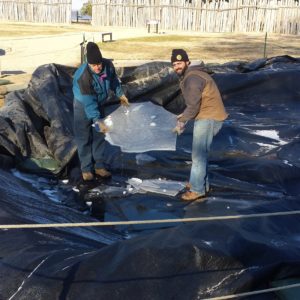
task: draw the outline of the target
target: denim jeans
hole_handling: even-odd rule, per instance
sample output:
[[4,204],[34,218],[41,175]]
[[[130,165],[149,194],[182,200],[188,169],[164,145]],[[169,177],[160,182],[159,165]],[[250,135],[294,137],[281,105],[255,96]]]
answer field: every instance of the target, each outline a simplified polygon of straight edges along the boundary
[[95,168],[103,168],[104,166],[105,137],[103,133],[97,132],[93,126],[92,128],[92,121],[87,118],[84,108],[82,104],[76,100],[74,100],[74,133],[75,141],[77,145],[78,151],[81,167],[82,172],[93,172]]
[[195,120],[194,125],[193,137],[192,154],[192,166],[190,176],[191,191],[197,192],[201,195],[205,195],[205,193],[209,191],[208,168],[208,157],[210,149],[211,144],[214,136],[218,133],[222,126],[223,122],[209,119],[202,119],[198,120]]

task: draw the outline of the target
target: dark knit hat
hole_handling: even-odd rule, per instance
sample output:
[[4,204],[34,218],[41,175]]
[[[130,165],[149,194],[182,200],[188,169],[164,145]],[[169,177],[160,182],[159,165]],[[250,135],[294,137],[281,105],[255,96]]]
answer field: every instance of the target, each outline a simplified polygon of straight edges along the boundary
[[102,55],[98,46],[98,45],[92,42],[88,42],[87,47],[86,45],[87,62],[90,64],[98,64],[102,63]]
[[173,49],[172,52],[171,59],[171,63],[173,63],[177,61],[185,61],[185,62],[189,61],[189,59],[187,54],[185,50],[181,49]]

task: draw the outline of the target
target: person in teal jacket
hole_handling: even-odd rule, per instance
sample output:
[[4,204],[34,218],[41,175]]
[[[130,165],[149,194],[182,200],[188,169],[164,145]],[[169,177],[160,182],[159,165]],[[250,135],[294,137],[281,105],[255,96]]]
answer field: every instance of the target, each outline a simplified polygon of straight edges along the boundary
[[105,160],[104,156],[105,144],[104,134],[108,131],[103,121],[104,116],[101,112],[103,103],[108,97],[110,90],[114,92],[116,96],[120,99],[122,105],[128,106],[129,102],[122,89],[120,81],[116,74],[114,66],[110,60],[103,58],[99,48],[96,43],[90,42],[86,46],[87,63],[83,63],[77,70],[74,75],[73,80],[74,108],[74,134],[81,166],[82,176],[83,180],[88,181],[93,180],[95,175],[105,178],[111,177],[111,173],[105,168]]

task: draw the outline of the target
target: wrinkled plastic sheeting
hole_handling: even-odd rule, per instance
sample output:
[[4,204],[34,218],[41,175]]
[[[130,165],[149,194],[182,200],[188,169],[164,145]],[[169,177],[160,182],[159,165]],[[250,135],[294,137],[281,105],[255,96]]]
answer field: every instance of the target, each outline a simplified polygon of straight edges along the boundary
[[[158,300],[175,299],[202,299],[270,288],[271,281],[300,277],[299,215],[294,215],[228,220],[212,220],[179,225],[174,223],[172,227],[153,231],[154,225],[127,225],[124,232],[129,239],[110,244],[118,237],[110,238],[113,233],[94,228],[68,230],[52,229],[26,230],[2,230],[0,253],[1,260],[0,279],[0,299],[78,299],[78,295],[84,295],[84,299],[154,299]],[[223,216],[298,211],[300,204],[299,169],[300,133],[299,114],[300,110],[299,95],[300,60],[294,61],[287,58],[273,59],[249,64],[243,72],[237,64],[226,66],[226,72],[217,72],[214,77],[220,87],[226,108],[230,115],[212,144],[209,160],[209,174],[213,191],[206,201],[182,202],[178,198],[151,193],[122,196],[126,188],[122,183],[115,188],[103,186],[104,194],[116,195],[120,197],[106,201],[106,221],[142,220]],[[107,161],[112,163],[113,177],[112,181],[120,179],[121,183],[133,176],[144,179],[159,177],[184,181],[188,178],[190,170],[192,134],[188,129],[177,140],[177,152],[158,152],[141,155],[113,152],[110,146]],[[90,222],[91,218],[73,214],[70,208],[52,204],[32,188],[22,189],[12,177],[4,174],[0,188],[0,215],[2,224],[66,222]],[[254,299],[273,300],[279,298],[271,292],[250,297]],[[145,235],[136,236],[138,230],[142,230]]]
[[9,93],[6,98],[5,106],[0,109],[0,152],[18,158],[18,162],[26,163],[31,159],[50,162],[53,161],[50,168],[53,173],[59,173],[68,163],[76,152],[76,146],[73,137],[73,109],[72,76],[75,68],[51,64],[42,66],[35,70],[26,90]]
[[[17,159],[18,166],[26,170],[37,172],[42,169],[58,175],[71,161],[77,149],[73,136],[73,104],[72,77],[76,69],[70,67],[53,64],[49,64],[38,67],[33,74],[27,89],[9,94],[6,98],[5,106],[0,109],[0,154],[8,155]],[[179,89],[176,75],[172,70],[169,63],[155,62],[136,67],[115,68],[121,79],[124,90],[131,101],[135,101],[137,97],[143,101],[150,100],[161,105],[172,99]],[[113,94],[105,105],[110,105],[115,99]],[[182,100],[174,105],[173,111],[180,107]]]
[[176,115],[170,113],[160,106],[155,105],[150,102],[143,103],[133,103],[128,108],[120,107],[111,114],[105,119],[105,122],[110,129],[105,139],[111,144],[121,147],[122,152],[137,153],[155,150],[163,150],[176,151],[176,134],[172,130],[176,125]]
[[170,63],[162,62],[150,62],[152,63],[143,64],[139,66],[131,67],[119,68],[115,68],[118,74],[121,78],[124,85],[124,89],[126,93],[130,98],[137,97],[150,93],[153,95],[153,92],[163,87],[164,92],[167,87],[173,84],[176,84],[178,90],[178,78],[176,74],[172,69]]

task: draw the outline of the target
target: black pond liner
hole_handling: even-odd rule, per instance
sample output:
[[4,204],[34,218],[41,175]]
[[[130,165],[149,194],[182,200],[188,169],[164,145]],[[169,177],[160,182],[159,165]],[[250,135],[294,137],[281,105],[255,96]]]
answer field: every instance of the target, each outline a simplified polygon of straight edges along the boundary
[[[3,169],[0,173],[1,183],[1,224],[84,222],[97,221],[95,217],[87,215],[71,204],[82,197],[93,202],[94,213],[106,221],[164,219],[268,213],[300,210],[299,136],[300,132],[300,59],[284,56],[245,63],[234,62],[223,65],[210,65],[230,116],[215,139],[212,147],[209,170],[213,190],[205,202],[184,203],[178,198],[154,193],[122,195],[117,193],[96,195],[79,184],[82,194],[69,191],[68,205],[51,201],[37,188],[11,175],[12,159],[17,167],[28,173],[51,175],[53,179],[66,176],[76,183],[78,179],[78,164],[72,130],[72,76],[74,69],[58,65],[46,65],[36,69],[27,90],[8,95],[6,106],[0,110],[0,152]],[[0,299],[198,299],[202,299],[269,288],[273,286],[298,282],[300,277],[300,217],[296,215],[249,218],[231,220],[214,220],[202,222],[104,227],[1,230],[0,265]],[[190,123],[185,133],[178,138],[176,152],[147,151],[152,160],[138,161],[136,153],[121,153],[118,147],[107,146],[107,162],[114,174],[111,180],[96,183],[100,188],[125,187],[127,178],[178,180],[184,182],[188,180],[191,159],[192,125]],[[174,113],[180,113],[184,106],[178,87],[176,76],[171,72],[167,63],[157,62],[135,67],[117,69],[130,101],[151,101]],[[284,297],[282,292],[248,296],[244,299],[277,299]],[[116,100],[112,96],[105,109],[108,114],[115,106]],[[298,299],[297,289],[292,289],[294,299]]]

